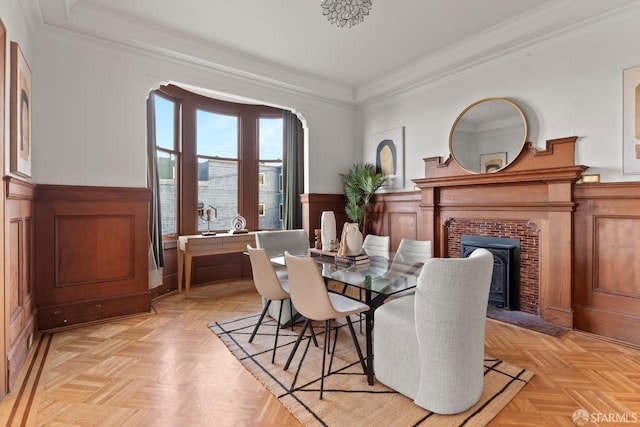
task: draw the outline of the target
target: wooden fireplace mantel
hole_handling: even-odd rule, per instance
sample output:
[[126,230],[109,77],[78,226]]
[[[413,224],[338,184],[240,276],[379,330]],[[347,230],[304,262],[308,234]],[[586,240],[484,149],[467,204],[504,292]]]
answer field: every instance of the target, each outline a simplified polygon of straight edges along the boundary
[[432,157],[424,159],[425,163],[425,178],[413,180],[420,187],[435,187],[457,185],[466,185],[489,184],[513,182],[523,182],[545,180],[569,180],[576,181],[585,170],[587,166],[575,165],[575,143],[579,137],[574,136],[548,140],[546,150],[539,150],[532,146],[530,142],[526,142],[523,150],[513,163],[506,168],[498,172],[482,174],[473,174],[464,170],[450,157],[443,163],[441,157]]
[[575,164],[575,146],[578,136],[548,140],[546,150],[537,150],[527,143],[524,149],[511,165],[499,172],[483,174],[472,174],[461,168],[450,158],[443,162],[441,157],[425,158],[425,177],[413,180],[422,193],[419,208],[419,238],[433,241],[434,256],[447,256],[447,225],[453,220],[483,220],[496,222],[533,224],[539,231],[539,241],[540,253],[537,260],[539,277],[539,308],[541,317],[547,321],[569,328],[573,328],[572,283],[573,215],[575,208],[573,197],[573,186],[587,167]]

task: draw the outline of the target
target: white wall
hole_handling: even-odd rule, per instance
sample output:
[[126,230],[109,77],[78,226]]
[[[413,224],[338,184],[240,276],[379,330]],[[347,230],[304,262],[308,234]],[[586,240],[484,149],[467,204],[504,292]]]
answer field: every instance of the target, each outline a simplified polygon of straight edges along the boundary
[[362,148],[354,130],[355,111],[353,107],[322,102],[312,98],[270,87],[199,66],[93,40],[47,30],[35,37],[35,68],[33,82],[33,180],[38,183],[72,185],[146,187],[145,137],[146,131],[146,100],[149,90],[169,81],[178,82],[248,98],[267,104],[291,109],[301,114],[308,129],[309,141],[306,192],[323,193],[342,193],[342,183],[338,173],[347,171],[361,156]]
[[[529,124],[529,140],[538,148],[545,148],[545,140],[578,135],[576,162],[590,167],[586,173],[601,173],[601,182],[640,181],[640,175],[622,175],[622,73],[624,69],[640,65],[640,27],[637,16],[630,15],[581,32],[514,55],[481,69],[476,69],[435,85],[426,86],[362,107],[358,114],[362,134],[360,138],[365,142],[376,132],[401,126],[405,126],[405,190],[414,189],[411,179],[424,178],[424,158],[436,156],[448,157],[448,141],[450,128],[458,115],[471,103],[486,97],[508,97],[523,108]],[[373,162],[371,154],[364,152],[364,159]]]
[[[22,21],[17,27],[7,25],[10,39],[15,34],[25,38],[25,53],[33,71],[33,182],[52,184],[146,187],[145,160],[145,100],[149,90],[165,82],[174,81],[257,100],[263,103],[292,109],[303,116],[308,132],[306,193],[341,193],[342,183],[338,174],[347,171],[354,162],[374,162],[373,154],[365,152],[372,134],[401,126],[405,126],[405,190],[413,189],[412,179],[424,177],[424,158],[436,156],[448,157],[448,138],[451,125],[461,111],[473,102],[486,97],[509,97],[523,108],[529,123],[529,140],[539,148],[544,148],[547,139],[576,135],[580,137],[577,147],[576,162],[590,167],[587,173],[600,173],[602,181],[637,181],[640,175],[622,175],[622,69],[640,65],[638,16],[631,15],[587,28],[523,52],[515,53],[491,64],[354,109],[350,106],[335,104],[196,65],[53,30],[40,30],[31,46]],[[9,6],[2,2],[0,12],[14,16],[20,13],[16,0],[9,0]]]
[[8,175],[10,168],[10,107],[9,103],[10,97],[10,80],[11,60],[10,62],[11,51],[10,42],[17,42],[28,64],[32,64],[33,53],[32,40],[23,12],[17,0],[4,0],[0,2],[0,16],[6,29],[6,40],[7,38],[6,52],[5,75],[6,79],[5,86],[6,96],[4,100],[0,100],[5,102],[5,115],[4,119],[5,129],[4,142],[5,140],[5,171]]

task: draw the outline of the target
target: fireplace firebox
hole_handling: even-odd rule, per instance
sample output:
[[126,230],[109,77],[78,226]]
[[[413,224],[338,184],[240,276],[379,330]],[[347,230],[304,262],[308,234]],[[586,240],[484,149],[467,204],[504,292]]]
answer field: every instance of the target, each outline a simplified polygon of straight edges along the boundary
[[482,248],[489,250],[494,256],[494,266],[488,304],[509,310],[519,310],[520,243],[519,239],[466,235],[462,235],[460,244],[461,252],[461,257],[468,257],[475,249]]

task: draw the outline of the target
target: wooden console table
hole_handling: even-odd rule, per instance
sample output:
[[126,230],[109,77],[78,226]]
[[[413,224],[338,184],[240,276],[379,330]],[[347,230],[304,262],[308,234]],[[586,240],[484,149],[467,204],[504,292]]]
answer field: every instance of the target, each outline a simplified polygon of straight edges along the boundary
[[178,292],[182,293],[182,287],[183,275],[185,279],[185,298],[189,298],[189,294],[191,282],[192,263],[193,257],[221,254],[234,253],[239,253],[245,251],[248,244],[255,247],[255,232],[239,234],[223,233],[212,236],[193,235],[179,236],[178,241]]

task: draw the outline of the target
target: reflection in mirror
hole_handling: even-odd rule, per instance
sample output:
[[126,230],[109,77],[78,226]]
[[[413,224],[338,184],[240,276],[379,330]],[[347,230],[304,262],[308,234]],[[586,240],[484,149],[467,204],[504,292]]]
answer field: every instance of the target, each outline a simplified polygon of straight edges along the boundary
[[458,165],[467,171],[473,173],[489,173],[501,170],[508,166],[519,154],[523,148],[527,137],[527,125],[525,117],[521,109],[513,102],[504,98],[486,98],[472,104],[461,113],[453,124],[450,134],[449,146],[451,155]]

